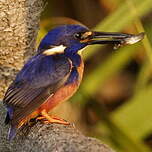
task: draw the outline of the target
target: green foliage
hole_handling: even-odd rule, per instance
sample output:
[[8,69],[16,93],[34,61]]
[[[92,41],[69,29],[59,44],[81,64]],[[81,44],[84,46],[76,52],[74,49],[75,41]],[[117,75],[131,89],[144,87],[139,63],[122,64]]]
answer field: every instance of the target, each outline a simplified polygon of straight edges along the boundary
[[[136,15],[132,13],[128,5],[123,3],[117,9],[117,10],[108,16],[102,21],[94,28],[95,30],[104,31],[120,31],[124,29],[124,28],[128,26],[132,23],[134,22]],[[151,0],[137,0],[135,1],[137,5],[136,4],[136,9],[138,13],[138,16],[141,17],[143,16],[150,11],[152,7],[151,2]],[[97,51],[100,46],[93,46],[95,47],[88,48],[84,53],[85,58],[87,58],[89,57]]]
[[86,77],[81,86],[82,90],[82,92],[86,92],[91,95],[98,89],[99,83],[102,87],[102,84],[112,76],[118,72],[131,60],[133,55],[135,54],[137,50],[141,45],[137,44],[136,44],[132,46],[128,46],[124,48],[119,49],[119,51],[115,52],[103,63],[99,65],[97,65],[96,69],[95,69]]

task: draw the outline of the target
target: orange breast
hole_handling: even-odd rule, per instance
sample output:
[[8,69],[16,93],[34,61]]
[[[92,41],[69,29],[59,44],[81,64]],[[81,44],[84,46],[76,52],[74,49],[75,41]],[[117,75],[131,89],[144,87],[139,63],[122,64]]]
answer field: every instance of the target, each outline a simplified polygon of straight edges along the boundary
[[79,77],[78,81],[74,82],[76,83],[69,84],[61,88],[52,96],[42,105],[41,106],[38,110],[41,111],[44,109],[46,109],[47,113],[48,112],[52,109],[57,105],[62,102],[69,99],[76,91],[78,88],[81,82],[83,74],[84,67],[84,63],[82,62],[80,66],[78,68]]
[[43,104],[36,110],[28,116],[22,120],[21,119],[21,123],[20,121],[18,128],[19,127],[21,126],[32,118],[34,118],[38,116],[41,112],[42,110],[46,109],[47,112],[51,111],[55,106],[64,101],[67,100],[75,93],[79,86],[81,82],[83,74],[84,66],[83,60],[80,65],[77,69],[79,74],[79,78],[78,81],[72,84],[69,84],[65,86],[64,87],[57,90],[57,92],[46,101],[45,102],[44,104]]
[[19,128],[28,121],[32,118],[34,118],[38,116],[41,112],[41,111],[45,109],[48,112],[52,110],[55,106],[64,101],[67,100],[75,93],[79,86],[81,82],[83,74],[84,66],[83,60],[80,65],[77,69],[79,74],[79,79],[75,83],[69,84],[57,90],[57,92],[49,98],[36,110],[25,118],[20,121],[18,127]]

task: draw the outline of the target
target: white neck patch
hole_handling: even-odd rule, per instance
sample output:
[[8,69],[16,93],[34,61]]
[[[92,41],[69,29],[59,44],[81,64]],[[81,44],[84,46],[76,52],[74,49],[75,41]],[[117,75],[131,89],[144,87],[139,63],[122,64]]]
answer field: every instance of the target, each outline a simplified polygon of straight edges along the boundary
[[66,47],[62,45],[58,45],[60,46],[55,46],[52,48],[44,51],[43,54],[48,55],[52,55],[58,53],[64,53],[64,51]]

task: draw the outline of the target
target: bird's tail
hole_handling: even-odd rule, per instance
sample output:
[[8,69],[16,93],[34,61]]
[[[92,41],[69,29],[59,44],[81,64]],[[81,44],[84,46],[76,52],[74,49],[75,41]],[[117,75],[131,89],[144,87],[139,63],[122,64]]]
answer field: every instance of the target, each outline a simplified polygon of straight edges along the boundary
[[8,125],[6,124],[10,125],[10,127],[8,133],[8,139],[10,142],[13,138],[14,140],[15,135],[16,137],[16,132],[17,128],[13,125],[11,124],[11,120],[9,112],[8,111],[5,119],[5,124]]
[[8,111],[5,119],[5,122],[4,122],[6,125],[9,124],[10,120],[10,117]]
[[16,127],[11,125],[9,129],[8,135],[8,139],[9,141],[13,140],[16,135],[17,128]]

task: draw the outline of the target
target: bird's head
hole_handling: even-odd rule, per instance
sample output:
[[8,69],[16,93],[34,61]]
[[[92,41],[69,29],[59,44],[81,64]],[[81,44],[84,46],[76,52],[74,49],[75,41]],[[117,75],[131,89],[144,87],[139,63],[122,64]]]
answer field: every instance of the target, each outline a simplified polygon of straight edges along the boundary
[[51,55],[57,53],[69,53],[71,54],[76,53],[83,49],[84,48],[89,45],[98,44],[113,44],[117,46],[123,45],[126,44],[131,44],[135,43],[143,38],[144,33],[141,33],[137,35],[128,34],[120,33],[100,32],[91,31],[91,30],[86,27],[82,25],[76,24],[68,24],[70,25],[65,25],[59,26],[53,29],[47,33],[47,34],[42,40],[38,48],[38,52],[40,53],[44,53],[48,55]]

